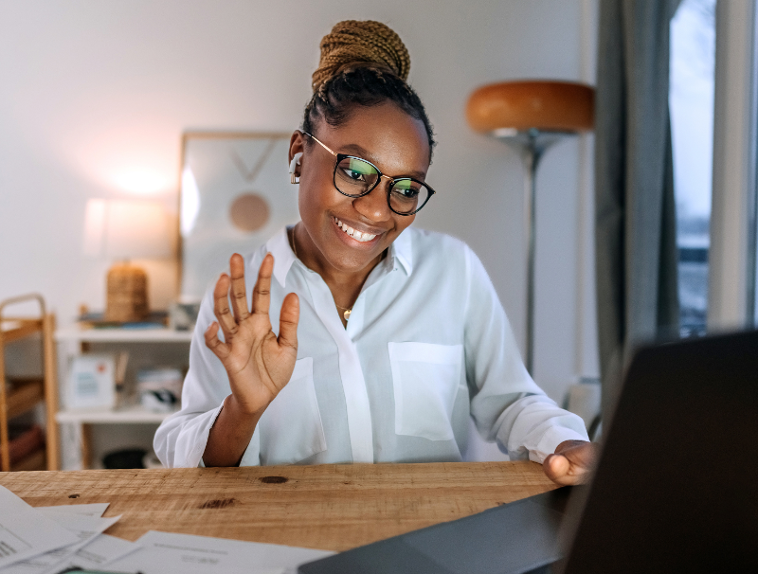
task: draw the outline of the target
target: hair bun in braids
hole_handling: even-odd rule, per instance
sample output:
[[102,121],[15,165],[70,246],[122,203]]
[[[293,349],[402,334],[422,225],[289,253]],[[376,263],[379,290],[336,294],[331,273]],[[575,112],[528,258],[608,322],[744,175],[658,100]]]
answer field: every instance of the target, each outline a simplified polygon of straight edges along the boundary
[[319,66],[312,76],[312,86],[315,93],[321,86],[341,71],[352,64],[359,65],[375,65],[379,67],[386,68],[403,81],[407,80],[410,68],[410,58],[407,50],[401,39],[391,28],[380,22],[347,20],[337,23],[329,34],[323,38],[320,45],[321,55]]
[[[430,159],[435,143],[432,127],[423,105],[417,94],[407,82],[410,66],[410,59],[407,49],[397,34],[386,25],[376,21],[344,21],[335,25],[330,33],[322,39],[320,66],[312,76],[313,94],[305,109],[301,130],[307,134],[314,134],[319,126],[325,124],[333,128],[341,127],[359,108],[369,108],[391,102],[413,118],[422,122],[428,137]],[[312,145],[310,137],[304,145]]]

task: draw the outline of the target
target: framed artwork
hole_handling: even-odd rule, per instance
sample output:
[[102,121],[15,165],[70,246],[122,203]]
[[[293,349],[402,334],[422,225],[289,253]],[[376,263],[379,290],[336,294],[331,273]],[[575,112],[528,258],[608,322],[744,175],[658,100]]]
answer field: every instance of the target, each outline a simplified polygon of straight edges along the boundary
[[180,285],[182,298],[199,299],[222,271],[227,269],[230,256],[236,252],[244,256],[254,251],[284,226],[296,223],[299,219],[297,203],[297,186],[291,185],[288,170],[288,153],[290,134],[278,133],[214,133],[192,132],[183,135],[182,145],[180,205]]

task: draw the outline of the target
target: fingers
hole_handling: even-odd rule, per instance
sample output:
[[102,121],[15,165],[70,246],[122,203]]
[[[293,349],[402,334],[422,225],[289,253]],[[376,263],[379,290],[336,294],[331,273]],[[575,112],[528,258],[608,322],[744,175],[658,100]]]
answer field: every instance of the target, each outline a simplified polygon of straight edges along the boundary
[[270,304],[270,294],[271,278],[273,271],[274,257],[269,253],[265,257],[261,265],[256,283],[253,292],[253,302],[252,309],[254,314],[264,314],[268,316]]
[[230,259],[231,283],[231,302],[234,315],[237,321],[245,320],[249,315],[246,292],[245,279],[245,263],[243,257],[235,252]]
[[218,338],[219,324],[215,322],[213,322],[204,333],[205,342],[207,347],[223,362],[230,353],[230,350],[228,344],[224,343]]
[[297,350],[297,329],[299,318],[299,299],[297,295],[293,293],[289,293],[285,298],[283,302],[280,314],[280,322],[278,342],[280,346],[286,346]]
[[227,341],[237,332],[238,327],[234,317],[231,313],[229,306],[229,299],[228,295],[230,286],[230,280],[228,275],[224,273],[219,278],[214,289],[214,314],[217,319]]
[[[225,273],[220,276],[214,289],[214,314],[228,344],[234,335],[238,333],[240,323],[250,317],[247,304],[245,281],[245,263],[241,255],[235,253],[230,259],[231,278]],[[262,263],[253,293],[253,313],[268,315],[270,303],[270,294],[271,278],[273,271],[273,258],[272,254],[267,254]],[[231,293],[231,309],[229,301]]]
[[556,450],[557,452],[546,457],[543,463],[543,468],[546,476],[558,484],[565,485],[582,484],[589,481],[596,456],[597,445],[583,441],[571,441],[575,443],[562,449],[561,444]]
[[573,484],[573,482],[567,482],[574,478],[569,475],[571,465],[569,461],[565,456],[558,454],[551,454],[543,461],[543,469],[546,476],[552,481],[562,485]]

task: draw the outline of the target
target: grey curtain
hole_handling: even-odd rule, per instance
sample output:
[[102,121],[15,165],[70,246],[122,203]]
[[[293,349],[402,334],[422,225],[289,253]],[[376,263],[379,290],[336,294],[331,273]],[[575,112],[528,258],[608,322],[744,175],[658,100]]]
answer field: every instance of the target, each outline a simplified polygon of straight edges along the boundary
[[601,0],[600,5],[596,107],[595,177],[596,235],[596,259],[599,343],[603,397],[603,418],[607,421],[615,402],[625,363],[638,344],[678,332],[679,310],[677,287],[677,262],[671,134],[668,102],[669,80],[669,24],[680,0]]

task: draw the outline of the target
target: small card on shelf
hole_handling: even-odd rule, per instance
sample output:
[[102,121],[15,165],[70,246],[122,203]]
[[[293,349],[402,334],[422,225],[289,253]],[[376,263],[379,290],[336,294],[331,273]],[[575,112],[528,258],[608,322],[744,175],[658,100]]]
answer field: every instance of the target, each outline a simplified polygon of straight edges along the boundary
[[93,353],[77,356],[72,358],[70,367],[67,394],[67,408],[73,410],[94,409],[103,410],[114,408],[116,400],[116,366],[117,356],[113,353]]

